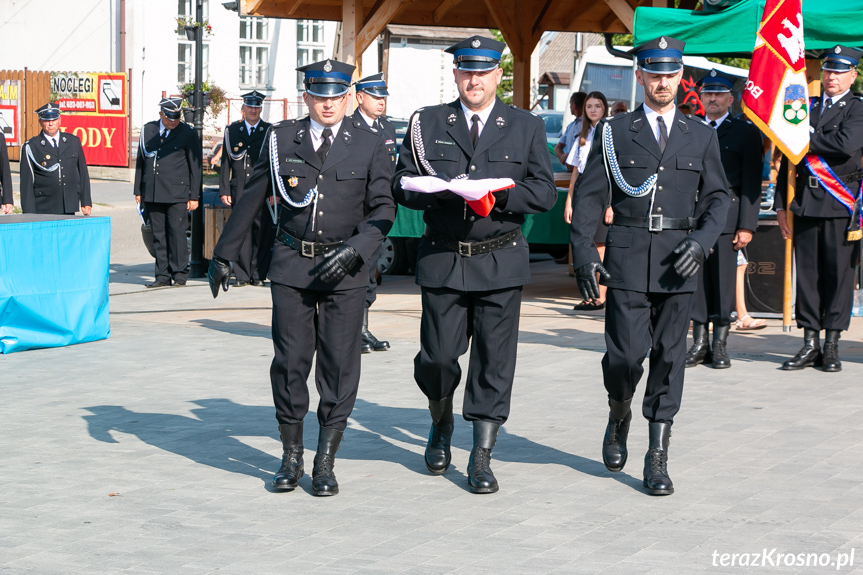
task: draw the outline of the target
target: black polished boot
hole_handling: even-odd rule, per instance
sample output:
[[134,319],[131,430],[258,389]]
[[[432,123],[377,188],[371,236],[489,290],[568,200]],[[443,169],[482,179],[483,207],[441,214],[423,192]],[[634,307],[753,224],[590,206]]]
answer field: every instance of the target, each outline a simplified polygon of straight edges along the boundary
[[390,347],[389,341],[378,340],[368,329],[368,316],[369,310],[367,306],[364,310],[363,325],[361,333],[362,353],[369,353],[372,351],[388,351]]
[[303,450],[303,421],[296,424],[283,424],[278,426],[283,447],[283,455],[281,466],[272,479],[273,488],[282,491],[292,491],[297,487],[298,481],[304,474]]
[[667,462],[669,441],[671,433],[671,427],[670,423],[649,422],[649,448],[646,454],[643,473],[644,479],[643,484],[649,495],[671,495],[674,491],[673,484],[667,472]]
[[822,364],[822,357],[819,339],[819,331],[807,328],[804,328],[804,345],[796,355],[791,359],[783,363],[782,370],[799,370],[808,367],[820,367]]
[[454,428],[453,407],[453,396],[448,397],[437,401],[429,400],[429,410],[431,414],[432,424],[424,457],[427,468],[432,474],[437,475],[443,474],[451,463],[451,440]]
[[631,399],[621,402],[609,399],[610,413],[602,449],[603,462],[609,471],[618,472],[622,470],[627,460],[628,453],[626,443],[632,415],[630,407]]
[[693,367],[703,363],[707,363],[711,362],[710,353],[708,327],[708,323],[703,323],[693,322],[693,326],[692,333],[694,342],[692,346],[688,351],[686,355],[685,368]]
[[730,325],[717,326],[714,324],[712,356],[712,367],[715,369],[731,368],[731,361],[726,349],[727,340],[730,329]]
[[314,459],[313,478],[313,491],[315,496],[329,496],[338,494],[339,490],[338,483],[333,471],[334,463],[334,457],[344,433],[333,428],[321,427],[318,442],[316,455]]
[[491,453],[496,441],[496,437],[500,426],[492,422],[473,421],[473,448],[470,455],[468,466],[468,482],[470,491],[474,493],[496,493],[499,489],[499,485],[490,468]]
[[831,330],[829,329],[825,331],[825,342],[823,348],[822,360],[823,366],[823,371],[828,372],[838,372],[842,370],[842,366],[838,354],[838,344],[841,334],[841,330]]

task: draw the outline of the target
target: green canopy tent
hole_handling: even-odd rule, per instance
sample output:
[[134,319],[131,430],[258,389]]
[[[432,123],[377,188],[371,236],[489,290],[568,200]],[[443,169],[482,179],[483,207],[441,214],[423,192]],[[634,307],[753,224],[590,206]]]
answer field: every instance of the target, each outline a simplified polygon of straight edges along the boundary
[[[633,26],[633,45],[639,45],[663,35],[670,36],[686,42],[685,55],[699,55],[751,57],[757,31],[765,4],[764,0],[744,0],[737,4],[718,12],[705,12],[666,8],[640,7],[636,9]],[[841,3],[821,0],[802,0],[805,48],[809,50],[824,50],[839,44],[854,46],[863,46],[863,0],[845,0]]]

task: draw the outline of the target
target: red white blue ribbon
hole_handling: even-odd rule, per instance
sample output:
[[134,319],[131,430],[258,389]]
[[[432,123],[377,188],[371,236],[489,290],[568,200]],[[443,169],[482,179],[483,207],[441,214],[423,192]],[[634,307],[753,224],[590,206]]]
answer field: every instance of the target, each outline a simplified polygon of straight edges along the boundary
[[[815,177],[819,184],[825,189],[840,203],[849,211],[849,214],[853,216],[854,206],[856,199],[863,191],[863,182],[856,195],[838,177],[822,157],[812,154],[807,154],[804,158],[804,163],[811,174]],[[861,215],[861,224],[863,224],[863,215]]]

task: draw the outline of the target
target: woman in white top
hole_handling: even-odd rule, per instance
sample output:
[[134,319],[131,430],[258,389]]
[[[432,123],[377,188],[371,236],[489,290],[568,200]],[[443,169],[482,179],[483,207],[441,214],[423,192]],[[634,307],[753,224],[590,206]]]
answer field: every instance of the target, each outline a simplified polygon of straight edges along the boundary
[[[564,215],[565,221],[571,224],[572,216],[572,209],[575,184],[579,174],[583,172],[592,143],[598,122],[608,115],[608,103],[606,97],[601,92],[595,91],[588,94],[585,101],[583,122],[581,132],[567,159],[567,164],[572,165],[574,168],[572,172]],[[611,209],[607,206],[604,217],[600,221],[594,238],[600,258],[604,257],[605,238],[607,231],[607,225],[611,223]],[[590,302],[583,302],[573,307],[577,311],[585,311],[602,310],[604,306],[606,288],[600,284],[600,299]]]

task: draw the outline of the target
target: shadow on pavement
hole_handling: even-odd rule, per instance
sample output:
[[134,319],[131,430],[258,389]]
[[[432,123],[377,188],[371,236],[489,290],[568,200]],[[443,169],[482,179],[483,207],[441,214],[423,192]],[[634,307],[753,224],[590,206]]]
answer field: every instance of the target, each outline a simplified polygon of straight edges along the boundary
[[[92,415],[84,416],[91,437],[104,443],[118,443],[111,432],[133,435],[145,443],[203,465],[260,479],[267,485],[280,463],[280,458],[250,446],[239,439],[243,437],[271,438],[273,452],[278,450],[278,430],[273,407],[241,405],[226,399],[213,398],[194,401],[193,417],[175,414],[135,412],[120,406],[101,405],[86,408]],[[352,417],[352,427],[347,430],[336,458],[397,463],[418,474],[428,475],[422,456],[430,420],[426,409],[388,407],[358,399]],[[492,461],[563,465],[590,476],[606,476],[639,489],[641,481],[624,474],[610,474],[601,462],[564,452],[508,432],[502,427]],[[315,412],[308,412],[304,427],[306,476],[301,481],[301,487],[310,492],[313,453],[317,443],[318,424]],[[453,447],[469,452],[472,446],[471,426],[456,414],[456,430],[453,437]],[[461,454],[443,477],[466,490],[467,454]]]

